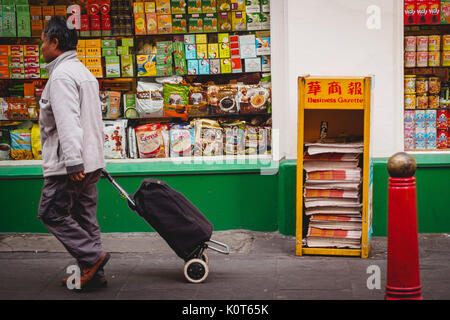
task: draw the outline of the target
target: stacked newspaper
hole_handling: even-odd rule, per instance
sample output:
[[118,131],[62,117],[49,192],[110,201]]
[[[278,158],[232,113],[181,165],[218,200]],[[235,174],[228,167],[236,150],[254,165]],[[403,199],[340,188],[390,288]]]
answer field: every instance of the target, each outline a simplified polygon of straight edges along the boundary
[[361,236],[362,224],[360,190],[362,178],[362,172],[359,166],[359,160],[363,150],[363,142],[339,143],[317,143],[305,143],[306,148],[303,166],[306,177],[304,187],[304,201],[305,215],[309,217],[309,223],[306,243],[308,247],[355,248],[361,248]]

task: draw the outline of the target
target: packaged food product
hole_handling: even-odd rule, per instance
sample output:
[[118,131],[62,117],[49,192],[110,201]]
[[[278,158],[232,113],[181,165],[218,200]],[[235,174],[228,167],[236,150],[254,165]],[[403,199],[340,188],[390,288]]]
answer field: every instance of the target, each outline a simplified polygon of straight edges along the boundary
[[428,55],[428,66],[433,67],[440,66],[440,52],[438,51],[436,52],[429,52]]
[[151,54],[153,55],[136,55],[137,67],[138,76],[141,77],[152,76],[156,76],[156,55]]
[[136,138],[135,129],[132,127],[127,127],[127,133],[128,157],[132,159],[136,159],[138,158],[138,154]]
[[448,131],[446,130],[438,130],[437,133],[437,148],[440,149],[444,149],[448,147]]
[[429,95],[428,100],[428,108],[432,108],[435,109],[439,108],[439,95]]
[[221,124],[223,128],[224,132],[224,151],[223,149],[225,155],[245,155],[245,121],[235,121],[233,122],[227,122]]
[[166,158],[170,157],[170,123],[161,123],[161,132],[163,137],[164,147],[165,156]]
[[118,118],[121,114],[120,110],[121,94],[120,92],[114,91],[100,91],[100,98],[103,118],[108,119],[114,119]]
[[31,143],[33,158],[36,160],[42,159],[42,152],[40,135],[40,131],[39,124],[35,123],[32,127],[31,132]]
[[427,93],[423,93],[421,94],[417,94],[417,108],[420,109],[424,109],[428,108],[428,97]]
[[427,128],[436,128],[436,122],[437,110],[431,110],[429,109],[425,111],[425,120],[426,124],[425,124]]
[[414,110],[404,110],[404,128],[407,129],[411,129],[415,128],[414,117]]
[[415,93],[411,93],[409,94],[405,94],[405,109],[415,109],[416,105],[416,95]]
[[217,3],[217,10],[221,12],[228,11],[232,10],[231,9],[231,0],[218,0]]
[[223,133],[222,129],[217,121],[208,119],[201,119],[193,121],[191,124],[195,130],[195,135],[194,156],[212,156],[223,155]]
[[232,14],[232,30],[235,31],[243,31],[247,30],[246,21],[247,17],[246,16],[245,11],[233,11]]
[[135,129],[136,137],[137,144],[140,158],[164,158],[165,156],[163,135],[162,134],[161,126],[158,122],[158,124],[148,124],[136,127]]
[[127,120],[104,120],[104,132],[105,136],[104,151],[105,158],[110,159],[121,159],[126,158],[126,149],[127,151],[126,142],[126,135],[125,131],[127,124]]
[[450,1],[444,0],[442,1],[441,2],[441,24],[449,24],[450,22]]
[[188,13],[190,14],[195,13],[201,13],[202,11],[202,1],[200,0],[187,0]]
[[428,59],[429,53],[427,52],[418,52],[416,53],[417,63],[417,67],[427,67],[428,65]]
[[170,128],[170,157],[188,157],[192,156],[194,147],[194,129],[188,124],[173,124]]
[[415,146],[415,142],[414,138],[405,138],[404,141],[404,147],[406,151],[409,151],[414,150]]
[[230,12],[219,12],[218,15],[218,30],[222,32],[231,31],[232,29],[232,13]]
[[259,141],[258,133],[258,129],[256,126],[246,125],[245,130],[245,154],[248,155],[257,155],[258,153],[258,139]]
[[10,160],[11,142],[10,133],[8,129],[0,127],[0,160]]
[[238,89],[236,84],[229,84],[227,85],[209,85],[207,90],[208,98],[208,102],[211,107],[210,112],[212,114],[230,114],[239,112],[238,105],[236,99],[237,91]]
[[426,114],[425,110],[415,110],[414,117],[414,121],[416,125],[416,128],[424,128],[426,127],[426,123],[425,118],[426,118]]
[[171,12],[171,0],[156,0],[156,12],[159,14],[170,14]]
[[415,24],[416,22],[417,13],[416,8],[416,1],[414,0],[405,0],[404,3],[404,24],[407,25]]
[[163,34],[172,33],[172,16],[169,14],[158,14],[157,17],[157,26],[158,34]]
[[405,52],[405,67],[415,67],[416,65],[416,52]]
[[216,6],[216,0],[202,0],[202,12],[205,13],[214,13],[217,11]]
[[448,128],[448,117],[449,115],[448,110],[444,109],[440,110],[437,110],[436,119],[436,125],[437,129],[442,130],[447,130]]
[[426,149],[431,149],[429,150],[436,149],[437,147],[437,138],[436,140],[437,131],[435,127],[433,128],[427,127],[426,130]]
[[31,160],[33,159],[31,143],[31,129],[16,129],[10,131],[11,145],[11,159],[16,160]]
[[428,51],[431,52],[439,52],[440,50],[440,39],[441,39],[440,35],[430,35],[428,38]]
[[450,66],[450,51],[445,51],[443,52],[442,53],[442,66]]
[[240,113],[246,114],[251,113],[263,113],[267,112],[268,106],[268,102],[270,97],[270,93],[269,89],[265,87],[260,84],[256,85],[239,85],[238,98],[237,100],[239,105]]
[[443,35],[442,38],[442,50],[445,51],[450,51],[450,35]]
[[412,93],[416,92],[416,75],[405,75],[404,78],[404,92],[407,93]]
[[428,92],[431,94],[439,94],[440,92],[440,78],[438,77],[430,77],[428,83]]
[[416,80],[416,93],[420,94],[429,92],[428,91],[428,79],[425,77],[417,77]]
[[171,10],[172,14],[182,14],[186,13],[186,0],[171,0]]
[[415,52],[416,50],[416,45],[417,37],[415,36],[405,36],[404,41],[404,47],[405,51],[410,52]]
[[187,119],[188,115],[187,110],[189,89],[189,85],[179,84],[174,84],[164,83],[163,87],[164,107],[164,116],[169,117],[179,117],[183,119]]
[[193,116],[203,116],[208,115],[208,98],[206,89],[201,83],[196,83],[191,86],[189,93],[188,115]]
[[148,82],[138,81],[137,87],[136,98],[136,109],[140,117],[142,118],[163,117],[164,113],[163,85],[156,83],[152,83]]
[[428,52],[428,36],[417,36],[416,40],[417,52]]

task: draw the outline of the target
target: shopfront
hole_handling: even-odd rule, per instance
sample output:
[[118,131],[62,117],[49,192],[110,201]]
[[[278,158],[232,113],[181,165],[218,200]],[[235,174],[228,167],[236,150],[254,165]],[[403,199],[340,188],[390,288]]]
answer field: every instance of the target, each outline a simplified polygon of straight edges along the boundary
[[[371,154],[374,167],[373,235],[385,235],[387,211],[387,158],[396,152],[405,150],[404,127],[404,38],[403,1],[380,0],[370,1],[322,0],[318,1],[277,0],[270,2],[270,16],[263,0],[256,6],[246,10],[254,19],[246,20],[246,30],[239,30],[239,7],[222,12],[218,4],[227,3],[236,7],[240,1],[217,1],[216,13],[191,13],[185,8],[187,29],[184,33],[183,13],[172,13],[172,26],[181,28],[180,33],[159,30],[157,34],[139,35],[144,30],[134,29],[136,20],[145,16],[146,28],[152,28],[150,9],[145,6],[142,14],[139,6],[129,13],[132,19],[131,35],[111,36],[97,36],[97,30],[81,39],[118,40],[133,38],[133,47],[116,42],[116,58],[87,59],[87,51],[96,52],[85,47],[85,63],[94,64],[100,62],[100,67],[91,65],[94,72],[102,72],[100,79],[104,91],[121,92],[122,108],[125,95],[152,90],[157,76],[151,75],[153,71],[140,66],[136,56],[151,56],[156,42],[181,40],[180,36],[206,34],[206,42],[200,37],[197,48],[206,46],[206,55],[211,44],[224,44],[218,36],[221,32],[211,29],[189,33],[191,22],[202,20],[203,29],[216,14],[218,26],[228,23],[228,15],[235,26],[228,33],[231,47],[237,41],[240,55],[223,59],[234,59],[230,73],[211,74],[215,59],[210,59],[208,75],[180,75],[194,88],[199,81],[204,89],[197,88],[201,97],[205,92],[207,108],[195,107],[189,108],[189,100],[185,105],[187,110],[176,123],[186,123],[197,118],[210,120],[191,124],[201,132],[202,126],[212,132],[219,127],[226,139],[226,124],[237,126],[236,132],[248,133],[247,146],[240,155],[234,148],[226,155],[226,140],[221,147],[210,144],[206,153],[190,154],[186,157],[171,157],[170,143],[168,157],[141,158],[138,146],[134,154],[127,153],[125,159],[107,159],[107,168],[130,193],[135,191],[143,178],[158,176],[183,193],[197,205],[213,223],[216,230],[241,228],[262,231],[278,231],[288,235],[295,235],[295,200],[297,141],[297,79],[299,75],[372,76],[371,139]],[[47,232],[36,217],[42,181],[41,160],[5,160],[0,163],[0,184],[3,207],[0,217],[0,232]],[[449,151],[430,151],[413,151],[418,163],[417,179],[418,191],[419,232],[450,232],[447,206],[450,156]],[[99,184],[99,221],[104,232],[144,232],[149,230],[147,224],[128,209],[124,200],[120,198],[106,180],[102,179]],[[234,109],[234,103],[225,106],[231,113],[221,115],[220,106],[214,110],[214,101],[208,99],[208,87],[220,87],[219,92],[236,91],[243,87],[264,93],[270,88],[270,99],[264,94],[259,94],[264,102],[254,104],[265,109],[252,110],[243,104],[239,110]],[[154,67],[158,74],[176,74],[175,67],[186,67],[186,72],[202,59],[187,59],[185,46],[184,59],[177,59],[173,53],[172,71],[161,65],[165,59],[155,59]],[[242,52],[248,39],[270,40],[270,53],[263,50],[255,54]],[[155,123],[155,119],[128,119],[127,127],[136,127]],[[128,55],[133,55],[134,74],[130,77],[120,67],[126,64]],[[112,32],[130,33],[126,27],[128,19],[115,21],[122,28],[117,31],[112,20]],[[1,80],[11,88],[5,97],[12,95],[18,87],[10,85],[30,80]],[[107,76],[113,74],[115,69],[121,73],[121,79],[112,79]],[[158,118],[163,145],[162,130],[168,122]],[[126,139],[133,136],[133,130],[126,130]],[[126,118],[127,106],[119,117]],[[4,38],[2,44],[9,44],[10,38]],[[191,118],[189,111],[199,112]],[[239,128],[244,120],[247,126]],[[250,7],[254,1],[246,1]],[[252,111],[244,115],[244,109]],[[178,109],[167,107],[168,111]]]

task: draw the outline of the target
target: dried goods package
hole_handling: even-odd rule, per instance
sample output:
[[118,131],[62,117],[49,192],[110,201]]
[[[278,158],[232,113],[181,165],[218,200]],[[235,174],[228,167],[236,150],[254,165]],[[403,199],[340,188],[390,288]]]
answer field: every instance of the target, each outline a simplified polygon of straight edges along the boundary
[[104,155],[106,159],[122,159],[126,158],[126,132],[127,120],[104,120],[104,133],[105,137],[104,148]]
[[188,157],[192,156],[193,149],[194,145],[194,129],[188,124],[173,124],[170,129],[170,157]]
[[163,85],[158,83],[154,83],[138,81],[137,87],[136,100],[136,109],[139,114],[139,117],[144,118],[163,117],[164,113]]
[[195,120],[192,124],[195,129],[195,137],[194,156],[212,156],[223,155],[223,131],[218,122],[214,120],[206,119]]
[[146,124],[135,128],[136,135],[136,139],[140,158],[165,158],[164,144],[164,140],[160,124]]

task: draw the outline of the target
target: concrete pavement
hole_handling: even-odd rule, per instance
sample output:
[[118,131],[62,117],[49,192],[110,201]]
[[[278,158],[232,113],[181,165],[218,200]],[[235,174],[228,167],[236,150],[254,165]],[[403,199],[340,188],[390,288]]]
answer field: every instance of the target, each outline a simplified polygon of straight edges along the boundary
[[[189,300],[333,300],[383,300],[386,281],[387,238],[373,237],[371,253],[368,259],[328,256],[295,256],[295,238],[277,233],[256,232],[244,230],[215,231],[212,238],[230,245],[231,255],[224,255],[208,250],[210,272],[206,282],[199,284],[188,283],[183,276],[184,263],[156,233],[103,234],[102,238],[104,249],[111,253],[111,259],[105,268],[108,281],[107,288],[78,293],[61,286],[60,279],[66,275],[66,268],[76,262],[51,234],[0,234],[0,300],[38,299],[43,300],[55,299],[72,300]],[[419,234],[420,272],[424,300],[450,299],[450,234]],[[367,268],[372,265],[380,267],[380,289],[368,289],[367,284]]]

